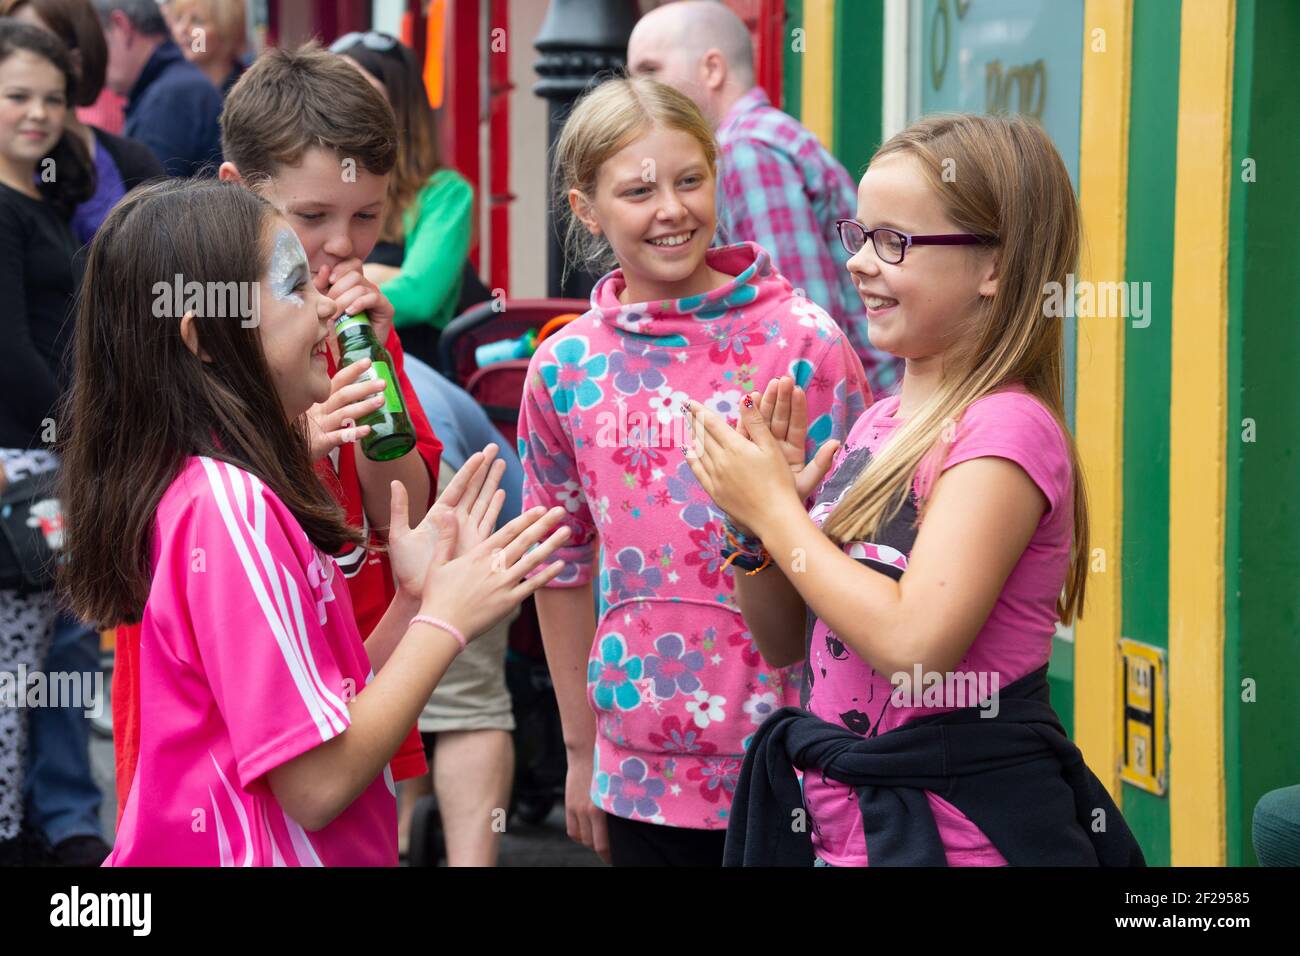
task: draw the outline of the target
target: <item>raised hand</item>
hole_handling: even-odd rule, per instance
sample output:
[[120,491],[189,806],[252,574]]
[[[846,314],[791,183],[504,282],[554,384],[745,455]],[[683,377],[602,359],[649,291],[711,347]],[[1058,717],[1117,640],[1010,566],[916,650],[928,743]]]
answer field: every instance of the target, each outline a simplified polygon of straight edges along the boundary
[[[564,561],[556,561],[543,567],[543,563],[569,539],[568,527],[555,527],[565,516],[564,509],[536,507],[522,514],[486,539],[451,561],[431,561],[424,583],[420,613],[455,623],[469,641],[501,620],[525,599],[557,576],[564,567]],[[445,512],[439,520],[447,530],[454,528]],[[438,554],[452,550],[445,534]]]
[[391,302],[380,290],[377,284],[364,273],[362,260],[354,257],[330,267],[323,265],[314,278],[317,288],[337,303],[341,314],[345,312],[352,314],[362,311],[366,313],[377,340],[381,346],[387,347],[387,340],[393,326],[395,310]]
[[[795,477],[796,489],[801,499],[805,500],[811,496],[828,470],[840,442],[836,440],[825,441],[811,461],[805,461],[808,421],[806,393],[788,375],[778,379],[769,380],[761,399],[756,403],[758,411]],[[746,423],[746,416],[742,415],[737,429],[741,435],[752,438]]]
[[718,415],[696,401],[688,401],[686,411],[694,439],[694,453],[687,456],[688,465],[704,490],[743,532],[762,534],[760,524],[783,504],[797,501],[794,476],[782,448],[771,434],[758,406],[761,396],[756,391],[745,398],[746,407],[740,413],[748,432],[743,436]]
[[314,462],[326,457],[334,448],[364,437],[371,431],[369,426],[355,424],[358,420],[382,407],[384,383],[382,379],[360,382],[356,381],[372,364],[366,359],[351,364],[337,371],[331,380],[331,396],[324,402],[311,406],[307,412],[311,457]]
[[483,450],[471,456],[440,495],[433,506],[434,510],[447,513],[457,526],[456,545],[452,558],[462,555],[492,535],[507,494],[498,487],[506,469],[506,461],[497,457],[499,446],[490,442]]
[[[431,562],[453,560],[490,538],[506,494],[497,487],[506,467],[503,460],[494,460],[499,447],[490,443],[482,452],[477,452],[469,458],[416,527],[410,528],[408,498],[404,485],[397,481],[391,482],[390,503],[391,525],[388,536],[389,556],[397,585],[405,594],[417,598],[421,596]],[[436,556],[440,539],[448,542],[445,555]]]

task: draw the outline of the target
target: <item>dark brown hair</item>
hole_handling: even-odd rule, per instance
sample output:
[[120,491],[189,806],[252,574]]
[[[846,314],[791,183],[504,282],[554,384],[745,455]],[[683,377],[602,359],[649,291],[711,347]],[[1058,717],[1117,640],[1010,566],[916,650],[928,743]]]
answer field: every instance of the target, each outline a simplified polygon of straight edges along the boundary
[[[54,146],[42,160],[53,160],[56,175],[50,178],[40,175],[37,187],[43,198],[65,219],[70,218],[76,207],[94,195],[96,187],[93,163],[83,142],[75,135],[64,130]],[[65,91],[69,111],[76,94],[76,77],[67,51],[57,38],[43,29],[11,19],[0,19],[0,63],[22,50],[45,59],[64,75]]]
[[270,49],[263,53],[233,86],[225,101],[220,120],[224,156],[251,185],[276,177],[282,166],[296,166],[310,147],[320,147],[334,151],[342,158],[352,158],[374,175],[388,174],[397,162],[398,145],[393,113],[385,99],[351,65],[312,42],[294,50]]
[[396,127],[402,138],[395,169],[388,185],[388,200],[380,238],[390,242],[401,242],[404,238],[403,219],[414,199],[433,174],[443,167],[434,112],[429,103],[421,68],[415,54],[409,47],[397,42],[387,50],[373,50],[359,40],[341,54],[351,59],[383,84],[396,120]]
[[195,319],[201,359],[186,346],[178,318],[155,318],[156,285],[182,275],[186,283],[257,283],[266,270],[274,209],[251,191],[229,182],[173,179],[133,190],[111,211],[90,246],[75,328],[75,376],[59,419],[63,440],[62,498],[66,523],[65,558],[60,582],[76,615],[100,627],[139,619],[150,590],[150,539],[159,500],[191,455],[225,460],[256,475],[281,499],[315,545],[329,554],[361,539],[312,467],[304,424],[287,422],[269,371],[257,329],[230,318],[208,316]]
[[30,7],[68,49],[79,53],[80,67],[73,66],[78,73],[76,98],[69,101],[77,106],[88,106],[96,102],[104,86],[108,56],[102,23],[89,0],[0,0],[0,16],[12,16],[25,7]]

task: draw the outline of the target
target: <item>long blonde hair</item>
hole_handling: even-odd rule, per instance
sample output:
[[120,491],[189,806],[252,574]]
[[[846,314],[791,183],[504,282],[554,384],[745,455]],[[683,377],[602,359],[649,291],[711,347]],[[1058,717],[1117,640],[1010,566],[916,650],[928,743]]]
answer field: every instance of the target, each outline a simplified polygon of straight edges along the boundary
[[837,543],[871,538],[898,513],[919,473],[922,512],[928,490],[924,478],[933,471],[965,410],[975,401],[1017,381],[1055,416],[1065,435],[1072,464],[1074,532],[1069,571],[1057,610],[1063,624],[1082,616],[1089,544],[1086,496],[1077,448],[1064,420],[1063,320],[1048,315],[1043,300],[1049,282],[1066,283],[1066,275],[1075,269],[1079,251],[1079,212],[1067,170],[1045,132],[1035,123],[1017,116],[943,115],[923,118],[882,145],[871,161],[897,155],[913,157],[944,206],[946,215],[961,231],[994,238],[998,265],[996,294],[982,300],[961,346],[945,358],[940,387],[902,426],[843,497],[823,529]]
[[617,265],[612,249],[603,237],[592,235],[572,211],[567,196],[573,188],[594,199],[599,171],[604,162],[640,137],[656,128],[680,131],[692,136],[702,149],[710,175],[716,179],[717,147],[710,125],[691,99],[673,88],[646,77],[618,77],[607,80],[582,96],[568,117],[555,146],[554,199],[556,212],[565,223],[564,244],[564,277],[575,267],[582,267],[599,276]]

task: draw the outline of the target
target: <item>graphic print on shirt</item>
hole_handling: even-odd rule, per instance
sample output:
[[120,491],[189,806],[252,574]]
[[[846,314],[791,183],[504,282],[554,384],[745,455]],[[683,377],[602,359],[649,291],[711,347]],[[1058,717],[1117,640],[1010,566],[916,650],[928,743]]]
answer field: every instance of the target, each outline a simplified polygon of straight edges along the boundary
[[[1012,385],[972,402],[957,421],[957,428],[927,474],[929,486],[948,469],[980,457],[1008,458],[1024,470],[1046,498],[1049,506],[978,634],[949,673],[965,676],[948,698],[947,673],[937,685],[926,675],[923,686],[942,689],[944,699],[909,703],[894,694],[893,674],[875,671],[843,634],[829,634],[824,621],[811,620],[806,646],[811,663],[803,696],[806,709],[823,720],[866,735],[885,736],[921,718],[964,706],[956,695],[971,688],[963,681],[984,676],[1005,686],[1049,662],[1058,620],[1057,604],[1069,567],[1073,535],[1073,475],[1068,435],[1055,415],[1021,385]],[[833,866],[862,866],[870,863],[861,810],[854,789],[817,773],[803,777],[803,796],[810,820],[815,852]],[[897,437],[906,420],[898,417],[899,399],[893,396],[877,401],[853,427],[835,463],[849,473],[832,472],[815,497],[820,524],[837,497],[842,504],[847,487],[871,459],[860,448],[876,453]],[[926,793],[950,865],[1002,865],[1006,862],[984,833],[938,793]],[[899,518],[887,523],[874,542],[850,542],[844,549],[861,563],[896,580],[910,569],[915,499],[907,501]],[[914,494],[923,482],[912,481]]]
[[708,294],[646,303],[620,303],[621,272],[610,273],[593,290],[591,310],[540,346],[531,363],[517,441],[526,477],[524,505],[562,506],[572,537],[558,553],[566,566],[552,586],[592,585],[602,606],[587,666],[587,691],[598,729],[591,798],[614,815],[679,827],[724,828],[747,744],[767,715],[798,698],[799,667],[774,670],[764,663],[733,598],[734,574],[722,566],[723,517],[691,472],[681,449],[688,439],[680,408],[687,398],[697,400],[734,426],[745,394],[782,375],[791,375],[809,394],[809,453],[830,437],[842,438],[865,406],[864,376],[842,332],[826,313],[801,299],[772,268],[767,254],[752,243],[709,252],[710,263],[733,280]]
[[[883,528],[876,541],[852,541],[842,546],[842,550],[860,563],[899,581],[907,568],[907,557],[915,540],[917,508],[914,495],[909,495],[898,512]],[[817,680],[826,678],[833,667],[849,665],[851,653],[837,635],[817,619],[810,610],[807,616],[805,640],[807,664],[801,689],[801,706],[810,710]],[[871,462],[871,455],[866,444],[844,450],[841,458],[816,492],[809,515],[821,527]],[[874,682],[868,682],[861,696],[852,697],[853,706],[837,714],[841,724],[853,732],[866,737],[875,737],[890,702],[889,694],[881,694],[882,700],[876,699]]]

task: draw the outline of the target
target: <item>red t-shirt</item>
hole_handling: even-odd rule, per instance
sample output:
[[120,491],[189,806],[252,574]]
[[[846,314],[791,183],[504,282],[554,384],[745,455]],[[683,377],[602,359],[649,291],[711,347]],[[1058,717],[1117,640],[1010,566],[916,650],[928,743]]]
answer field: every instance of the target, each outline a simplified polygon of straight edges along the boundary
[[[139,752],[139,681],[138,664],[140,625],[132,624],[116,628],[114,673],[112,683],[112,711],[114,730],[115,771],[119,818],[128,796]],[[334,556],[346,579],[357,627],[363,639],[371,633],[384,614],[396,591],[387,554],[351,547]],[[416,451],[424,461],[429,475],[429,507],[436,498],[438,469],[442,448],[404,371],[404,353],[395,327],[385,341],[417,438]],[[344,507],[349,524],[362,528],[369,542],[377,540],[371,532],[363,509],[360,483],[356,468],[356,444],[341,446],[317,466],[321,478]],[[428,770],[418,729],[414,725],[390,764],[395,781],[421,776]],[[337,368],[331,355],[328,361],[331,378]]]
[[[347,580],[358,630],[364,639],[371,633],[384,614],[395,593],[390,564],[385,553],[369,552],[362,548],[350,547],[334,556]],[[437,478],[442,445],[435,435],[404,369],[404,354],[397,332],[393,327],[385,343],[417,437],[416,451],[424,461],[429,475],[429,497],[426,507],[431,507],[437,495]],[[379,543],[371,531],[363,509],[361,487],[356,468],[357,445],[353,443],[337,447],[327,459],[318,463],[317,468],[323,480],[346,510],[349,524],[362,529],[369,542]],[[392,761],[393,778],[400,780],[423,775],[428,770],[418,730],[414,727]],[[332,378],[338,367],[329,356],[329,371]]]

